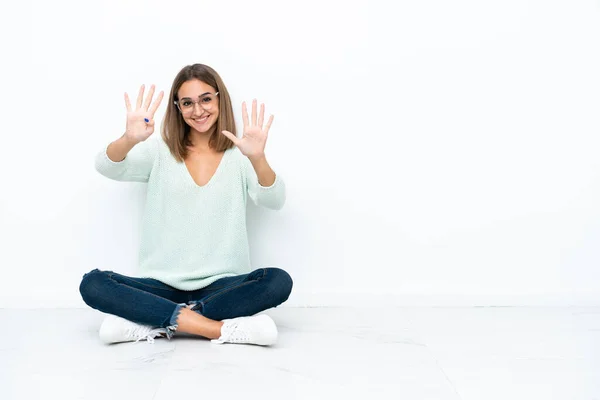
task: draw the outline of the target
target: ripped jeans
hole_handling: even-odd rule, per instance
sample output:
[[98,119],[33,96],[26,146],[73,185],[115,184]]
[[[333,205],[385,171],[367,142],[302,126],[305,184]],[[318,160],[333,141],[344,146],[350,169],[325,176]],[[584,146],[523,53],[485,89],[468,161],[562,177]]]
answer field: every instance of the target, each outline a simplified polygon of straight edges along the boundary
[[172,337],[177,328],[177,321],[181,308],[188,306],[194,311],[210,319],[219,320],[251,315],[279,305],[288,299],[294,283],[288,273],[278,268],[261,268],[246,274],[222,278],[203,288],[193,291],[183,291],[151,278],[136,278],[123,275],[110,271],[102,271],[95,269],[84,275],[79,288],[82,297],[87,305],[102,312],[119,316],[128,320],[158,328],[166,328],[168,338]]

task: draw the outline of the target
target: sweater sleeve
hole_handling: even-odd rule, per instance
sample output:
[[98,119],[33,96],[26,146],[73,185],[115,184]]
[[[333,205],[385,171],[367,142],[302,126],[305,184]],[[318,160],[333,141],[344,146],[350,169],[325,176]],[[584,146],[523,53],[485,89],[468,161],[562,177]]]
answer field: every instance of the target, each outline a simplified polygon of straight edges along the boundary
[[155,138],[151,138],[139,143],[132,148],[126,156],[124,160],[117,162],[113,161],[108,157],[107,152],[108,145],[101,151],[97,155],[95,159],[95,167],[98,172],[107,178],[119,181],[125,181],[148,182],[149,177],[157,154],[157,142]]
[[252,200],[256,205],[275,210],[279,210],[284,206],[286,198],[286,189],[284,181],[279,174],[276,174],[275,182],[271,186],[265,187],[260,184],[255,171],[250,161],[244,155],[244,159],[246,183],[248,194]]

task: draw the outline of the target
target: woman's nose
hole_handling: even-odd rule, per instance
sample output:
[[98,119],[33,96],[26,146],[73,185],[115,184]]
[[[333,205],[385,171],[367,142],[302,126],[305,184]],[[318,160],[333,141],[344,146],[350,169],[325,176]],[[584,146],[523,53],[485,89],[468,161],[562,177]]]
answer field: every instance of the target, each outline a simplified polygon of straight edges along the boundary
[[193,105],[193,110],[195,115],[198,109],[199,113],[198,115],[203,113],[204,109],[203,108],[200,104],[200,102],[194,102]]

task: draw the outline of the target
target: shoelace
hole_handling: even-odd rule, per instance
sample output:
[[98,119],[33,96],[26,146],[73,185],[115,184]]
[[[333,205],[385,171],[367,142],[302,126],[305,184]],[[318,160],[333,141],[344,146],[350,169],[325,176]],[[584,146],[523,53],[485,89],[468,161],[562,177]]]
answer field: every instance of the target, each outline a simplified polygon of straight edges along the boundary
[[150,343],[154,343],[154,338],[159,336],[164,333],[164,329],[160,328],[153,329],[149,327],[142,325],[136,325],[129,328],[127,332],[128,336],[133,338],[137,338],[136,343],[142,340],[146,339]]
[[236,322],[228,326],[224,330],[224,332],[219,339],[214,339],[211,341],[218,344],[222,344],[226,342],[233,343],[245,343],[249,342],[248,332],[242,329],[238,329],[238,323]]

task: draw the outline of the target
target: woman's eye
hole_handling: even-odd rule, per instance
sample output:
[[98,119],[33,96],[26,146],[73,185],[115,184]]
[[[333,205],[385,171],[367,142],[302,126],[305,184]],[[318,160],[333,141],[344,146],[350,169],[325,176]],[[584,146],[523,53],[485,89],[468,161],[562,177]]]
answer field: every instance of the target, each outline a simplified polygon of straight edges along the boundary
[[205,103],[207,103],[211,101],[211,98],[209,97],[203,97],[201,101]]
[[185,101],[181,104],[185,107],[188,107],[192,104],[191,101]]

